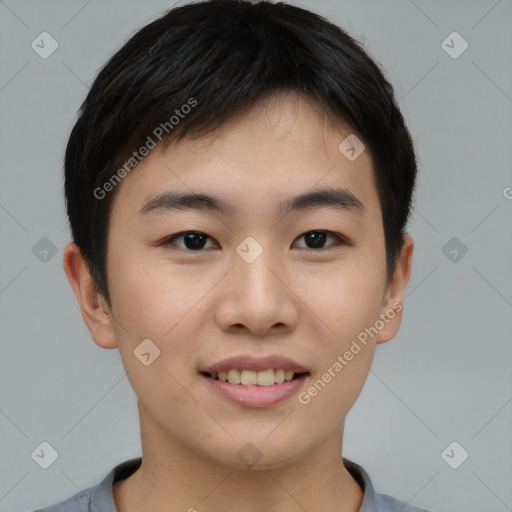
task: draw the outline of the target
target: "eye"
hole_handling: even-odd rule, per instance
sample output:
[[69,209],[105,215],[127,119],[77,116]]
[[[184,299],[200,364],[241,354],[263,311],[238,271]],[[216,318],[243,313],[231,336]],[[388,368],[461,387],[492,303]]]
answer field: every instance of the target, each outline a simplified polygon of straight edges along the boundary
[[[162,243],[165,245],[175,245],[182,249],[186,249],[192,251],[199,251],[209,247],[205,247],[207,239],[214,239],[202,232],[196,231],[186,231],[175,234],[168,238]],[[298,248],[313,249],[323,249],[327,238],[331,237],[335,241],[327,246],[327,247],[343,245],[349,245],[349,242],[343,237],[329,231],[321,230],[314,230],[301,235],[296,239],[305,238],[307,246]],[[181,246],[175,243],[179,239],[183,240],[184,246]]]
[[205,243],[206,239],[211,238],[203,232],[195,231],[186,231],[173,235],[165,240],[164,245],[177,245],[173,242],[178,239],[183,239],[185,246],[179,248],[188,249],[194,251],[198,251],[205,248]]
[[315,231],[311,231],[299,236],[297,240],[303,237],[306,241],[306,244],[311,244],[313,247],[300,247],[298,248],[315,249],[322,249],[325,247],[322,247],[328,237],[334,238],[335,243],[328,246],[327,247],[343,245],[348,245],[348,241],[341,236],[336,234],[329,231],[323,231],[317,230]]

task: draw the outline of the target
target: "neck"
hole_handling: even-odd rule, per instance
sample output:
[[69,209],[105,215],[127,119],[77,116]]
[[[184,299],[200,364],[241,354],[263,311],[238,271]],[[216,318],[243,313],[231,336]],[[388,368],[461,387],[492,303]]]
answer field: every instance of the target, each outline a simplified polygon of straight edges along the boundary
[[168,438],[155,423],[141,418],[141,435],[143,442],[143,454],[141,467],[131,476],[113,486],[114,499],[119,512],[133,512],[144,509],[159,512],[178,510],[193,512],[218,512],[228,510],[244,510],[250,512],[314,512],[319,511],[358,512],[363,499],[363,490],[343,465],[341,453],[343,432],[339,432],[325,443],[288,462],[277,462],[267,469],[239,469],[230,467],[196,452],[178,442],[170,442]]

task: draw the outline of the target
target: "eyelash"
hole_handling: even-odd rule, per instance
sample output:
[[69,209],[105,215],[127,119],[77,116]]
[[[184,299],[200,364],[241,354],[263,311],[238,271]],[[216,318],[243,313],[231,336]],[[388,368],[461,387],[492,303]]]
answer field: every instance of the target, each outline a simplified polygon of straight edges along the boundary
[[[333,237],[336,239],[336,243],[318,249],[302,248],[304,247],[299,248],[317,252],[319,251],[326,250],[343,245],[351,245],[349,241],[344,237],[338,234],[331,231],[325,230],[311,230],[300,235],[297,239],[299,239],[304,236],[313,233],[324,233]],[[205,233],[198,231],[182,231],[184,232],[177,233],[171,236],[164,240],[163,245],[173,245],[175,240],[189,234],[205,235],[208,238],[213,240],[214,239]],[[176,247],[189,252],[200,252],[204,250],[203,248],[195,250],[184,247]]]

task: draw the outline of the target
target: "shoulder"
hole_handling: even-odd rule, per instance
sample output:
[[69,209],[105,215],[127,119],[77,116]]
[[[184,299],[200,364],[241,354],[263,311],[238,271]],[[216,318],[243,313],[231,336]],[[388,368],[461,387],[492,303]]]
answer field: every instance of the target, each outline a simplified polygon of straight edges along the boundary
[[376,505],[376,510],[384,512],[430,512],[428,510],[414,506],[403,501],[386,494],[382,494],[376,493],[375,497]]
[[37,510],[33,512],[88,512],[92,509],[90,508],[91,500],[91,495],[94,487],[90,488],[76,494],[65,500],[58,503],[45,508]]
[[139,457],[122,462],[109,471],[100,483],[96,485],[79,492],[67,499],[51,506],[33,511],[35,512],[118,512],[114,500],[112,492],[112,487],[113,483],[126,478],[132,474],[140,467],[142,459]]
[[350,460],[343,457],[343,463],[346,468],[362,488],[364,493],[363,500],[359,512],[429,512],[431,511],[411,505],[403,501],[386,494],[382,494],[377,492],[374,487],[370,476],[362,466]]

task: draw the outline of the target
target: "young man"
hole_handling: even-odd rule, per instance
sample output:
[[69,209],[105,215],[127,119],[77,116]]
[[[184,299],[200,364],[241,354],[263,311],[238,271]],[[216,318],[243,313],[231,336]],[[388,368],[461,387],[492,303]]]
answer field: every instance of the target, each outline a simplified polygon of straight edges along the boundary
[[74,243],[67,245],[62,262],[92,337],[101,348],[118,348],[129,380],[138,399],[143,455],[113,468],[98,485],[44,511],[161,512],[265,511],[410,512],[421,510],[375,490],[364,468],[342,457],[343,425],[367,378],[376,346],[393,338],[400,326],[405,288],[410,276],[414,241],[405,233],[417,174],[412,140],[394,99],[392,87],[365,51],[339,28],[311,12],[283,3],[212,0],[177,7],[139,31],[103,68],[92,87],[68,142],[65,161],[65,194]]

